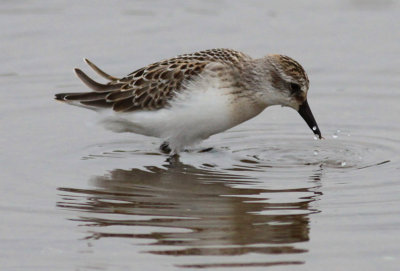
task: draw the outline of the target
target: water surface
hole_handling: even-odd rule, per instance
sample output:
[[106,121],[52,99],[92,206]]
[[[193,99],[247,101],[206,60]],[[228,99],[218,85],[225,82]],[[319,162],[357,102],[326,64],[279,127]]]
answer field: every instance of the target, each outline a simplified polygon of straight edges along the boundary
[[[66,1],[6,1],[0,5],[0,81],[1,85],[0,114],[0,264],[1,270],[221,270],[398,270],[400,261],[400,126],[399,86],[400,82],[400,36],[396,35],[400,7],[397,1],[298,1],[294,2],[268,1],[167,1],[120,1],[113,3],[85,2],[75,6]],[[96,113],[56,102],[52,98],[56,92],[82,91],[84,87],[71,71],[76,65],[88,71],[81,60],[85,56],[114,75],[121,76],[152,62],[178,54],[215,47],[231,47],[259,57],[269,53],[284,53],[298,60],[308,72],[311,83],[309,103],[326,140],[316,140],[303,120],[290,108],[271,107],[254,119],[224,133],[216,135],[172,160],[158,152],[159,140],[136,135],[110,133],[94,123]],[[198,151],[213,146],[213,151],[203,153]]]

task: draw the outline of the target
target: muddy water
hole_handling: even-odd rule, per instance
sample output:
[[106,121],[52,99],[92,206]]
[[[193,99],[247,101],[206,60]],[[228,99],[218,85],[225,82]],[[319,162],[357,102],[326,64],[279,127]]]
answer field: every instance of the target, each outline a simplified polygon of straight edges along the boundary
[[[297,1],[293,3],[254,1],[193,1],[189,2],[167,1],[120,1],[113,4],[88,1],[75,6],[66,1],[11,1],[0,4],[0,80],[1,84],[0,115],[0,265],[2,270],[182,270],[235,268],[241,270],[398,270],[400,261],[400,105],[400,57],[400,36],[396,34],[400,7],[397,1]],[[213,137],[175,159],[169,160],[157,151],[159,140],[136,135],[113,134],[94,124],[95,113],[54,102],[52,98],[55,92],[82,91],[82,86],[70,71],[73,66],[84,67],[81,57],[87,57],[112,74],[123,75],[151,62],[180,53],[215,47],[229,47],[245,51],[254,56],[277,52],[291,55],[305,66],[311,81],[309,102],[326,140],[315,140],[303,120],[291,109],[270,107],[258,117],[231,130]],[[203,154],[198,151],[213,146],[212,151]]]

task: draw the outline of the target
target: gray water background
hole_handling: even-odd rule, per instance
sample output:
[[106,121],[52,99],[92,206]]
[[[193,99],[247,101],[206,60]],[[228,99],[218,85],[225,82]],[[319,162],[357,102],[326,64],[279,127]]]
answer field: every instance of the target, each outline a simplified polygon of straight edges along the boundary
[[[400,256],[400,64],[399,1],[346,0],[329,1],[120,1],[0,1],[0,270],[195,270],[200,269],[269,270],[399,270]],[[311,83],[309,102],[325,138],[322,142],[315,140],[303,120],[291,108],[271,107],[255,118],[224,133],[212,137],[190,152],[182,154],[178,161],[169,162],[157,151],[159,140],[138,135],[110,133],[94,123],[95,113],[88,110],[64,105],[53,100],[53,95],[58,92],[87,90],[71,71],[76,66],[90,71],[81,58],[86,57],[112,74],[121,76],[150,63],[179,54],[217,47],[235,48],[256,57],[272,53],[286,54],[298,60],[307,70]],[[200,149],[213,146],[214,150],[208,153],[196,153]]]

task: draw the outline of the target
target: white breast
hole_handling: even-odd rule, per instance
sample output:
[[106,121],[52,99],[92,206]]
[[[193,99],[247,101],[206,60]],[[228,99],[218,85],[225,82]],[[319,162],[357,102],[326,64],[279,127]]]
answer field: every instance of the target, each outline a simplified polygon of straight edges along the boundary
[[208,73],[204,73],[196,79],[185,83],[185,89],[181,92],[176,94],[168,107],[154,111],[142,111],[127,113],[114,113],[103,118],[102,122],[107,128],[117,132],[132,132],[161,138],[167,141],[173,150],[179,151],[185,146],[191,145],[212,135],[226,130],[251,117],[257,115],[260,111],[249,110],[249,106],[243,110],[243,114],[237,111],[246,104],[237,103],[237,97],[232,96],[232,87],[225,80],[221,82],[220,77],[208,75]]

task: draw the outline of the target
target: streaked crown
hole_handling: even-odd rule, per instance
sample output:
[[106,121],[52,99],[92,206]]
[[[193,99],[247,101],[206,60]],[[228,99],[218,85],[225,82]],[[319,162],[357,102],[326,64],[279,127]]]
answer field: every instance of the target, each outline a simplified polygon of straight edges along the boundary
[[285,81],[290,82],[296,83],[306,90],[308,90],[309,86],[309,80],[307,74],[303,68],[298,62],[288,56],[276,54],[267,56],[272,60],[271,63],[280,74],[280,75]]

